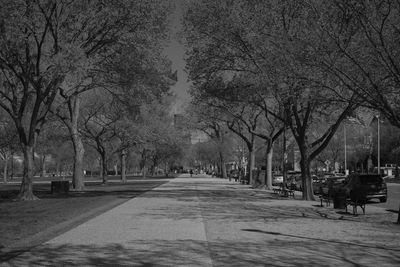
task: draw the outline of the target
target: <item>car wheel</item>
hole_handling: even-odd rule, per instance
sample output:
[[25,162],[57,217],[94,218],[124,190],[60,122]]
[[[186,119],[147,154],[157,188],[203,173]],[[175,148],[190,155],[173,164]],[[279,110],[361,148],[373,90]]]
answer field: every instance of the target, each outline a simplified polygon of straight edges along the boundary
[[387,201],[387,197],[382,197],[380,198],[379,199],[381,203],[386,203]]

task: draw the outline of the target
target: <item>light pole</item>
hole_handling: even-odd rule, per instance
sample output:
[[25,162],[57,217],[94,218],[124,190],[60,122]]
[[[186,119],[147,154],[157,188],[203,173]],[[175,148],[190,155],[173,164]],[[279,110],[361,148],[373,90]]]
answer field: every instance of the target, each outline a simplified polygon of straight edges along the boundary
[[343,124],[344,126],[344,163],[345,175],[348,175],[347,170],[347,151],[346,136],[346,130],[345,123]]
[[377,117],[377,156],[378,173],[378,174],[382,173],[380,171],[380,120],[379,115],[375,116]]

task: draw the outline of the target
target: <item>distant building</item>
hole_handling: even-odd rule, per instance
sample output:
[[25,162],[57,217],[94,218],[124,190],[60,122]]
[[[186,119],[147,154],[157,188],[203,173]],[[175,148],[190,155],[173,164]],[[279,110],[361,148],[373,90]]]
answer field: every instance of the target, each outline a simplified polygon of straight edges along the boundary
[[200,142],[204,142],[208,140],[208,136],[204,133],[198,130],[194,130],[190,129],[190,126],[188,121],[186,117],[182,114],[174,114],[174,125],[175,129],[181,130],[183,131],[187,131],[188,139],[192,145]]

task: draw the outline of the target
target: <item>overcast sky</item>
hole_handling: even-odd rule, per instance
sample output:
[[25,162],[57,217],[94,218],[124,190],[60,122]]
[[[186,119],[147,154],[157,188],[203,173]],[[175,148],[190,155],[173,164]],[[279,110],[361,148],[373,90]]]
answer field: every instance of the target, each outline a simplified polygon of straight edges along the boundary
[[178,82],[172,87],[172,91],[176,94],[177,97],[175,105],[172,112],[175,113],[181,113],[184,107],[190,100],[190,96],[188,92],[190,85],[187,80],[188,80],[188,74],[184,71],[185,65],[185,46],[179,42],[177,34],[182,28],[181,20],[183,13],[184,8],[182,4],[184,2],[181,0],[177,0],[176,3],[175,11],[172,18],[172,31],[173,29],[170,45],[166,48],[165,52],[172,62],[172,67],[173,71],[177,69],[178,78]]

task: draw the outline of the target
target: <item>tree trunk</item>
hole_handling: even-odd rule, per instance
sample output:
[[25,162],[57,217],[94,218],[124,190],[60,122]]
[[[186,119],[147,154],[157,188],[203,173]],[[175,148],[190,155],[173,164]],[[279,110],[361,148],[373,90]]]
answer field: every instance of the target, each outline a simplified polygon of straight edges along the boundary
[[59,172],[58,175],[60,178],[63,174],[63,166],[61,162],[58,169]]
[[60,167],[60,163],[59,159],[57,159],[56,166],[56,170],[55,175],[58,176],[60,172],[59,171]]
[[101,154],[101,161],[102,165],[101,172],[102,184],[107,184],[108,180],[107,173],[107,166],[106,157],[106,153],[107,152],[103,151],[99,154]]
[[73,136],[74,158],[73,169],[72,186],[74,190],[79,191],[85,190],[84,189],[84,181],[83,164],[84,154],[85,152],[83,143],[80,136],[79,135],[77,130],[76,132]]
[[33,174],[34,162],[33,153],[34,149],[33,145],[25,145],[23,148],[24,159],[23,168],[23,177],[22,182],[20,187],[20,191],[18,197],[19,200],[35,200],[39,199],[33,194]]
[[399,209],[398,214],[397,223],[400,224],[400,206],[399,204]]
[[248,146],[249,156],[249,161],[248,165],[249,171],[249,182],[253,187],[256,186],[257,178],[253,176],[253,171],[255,168],[255,155],[254,142],[252,145]]
[[81,191],[84,190],[84,180],[83,165],[84,155],[85,151],[81,136],[78,131],[78,122],[80,103],[80,98],[77,96],[70,101],[73,101],[73,111],[71,114],[71,121],[67,125],[70,132],[71,138],[73,144],[74,152],[73,174],[72,181],[72,188],[77,191]]
[[227,178],[227,172],[225,164],[225,160],[222,152],[219,152],[220,159],[221,169],[222,178]]
[[3,179],[4,183],[5,183],[9,182],[7,181],[7,177],[8,163],[9,157],[7,153],[6,154],[4,158],[4,162],[3,175]]
[[315,200],[313,192],[311,176],[310,167],[310,159],[308,153],[307,145],[305,144],[303,145],[299,145],[300,152],[301,156],[300,165],[301,169],[302,181],[302,186],[303,200]]
[[146,178],[146,166],[143,166],[142,169],[142,177],[145,178]]
[[45,177],[46,170],[44,169],[46,168],[45,165],[46,156],[44,154],[41,158],[41,168],[40,177],[43,177],[41,178]]
[[265,183],[266,189],[272,190],[272,163],[273,149],[271,144],[269,144],[267,145],[266,154],[266,166],[265,179]]
[[121,152],[121,167],[120,165],[121,171],[121,180],[124,184],[125,183],[127,182],[126,175],[126,152],[127,151],[123,150]]
[[283,185],[286,186],[287,184],[287,164],[288,160],[287,145],[286,132],[286,128],[285,126],[283,133],[283,137],[282,146],[283,144],[282,151],[282,169],[283,181]]
[[216,163],[216,176],[217,178],[219,174],[220,176],[220,173],[222,173],[221,165],[220,160]]
[[170,176],[169,175],[168,172],[169,174],[168,169],[168,163],[165,163],[165,167],[164,172],[166,177]]
[[141,154],[140,167],[142,173],[142,177],[145,178],[146,178],[146,162],[147,160],[146,149],[143,149]]

